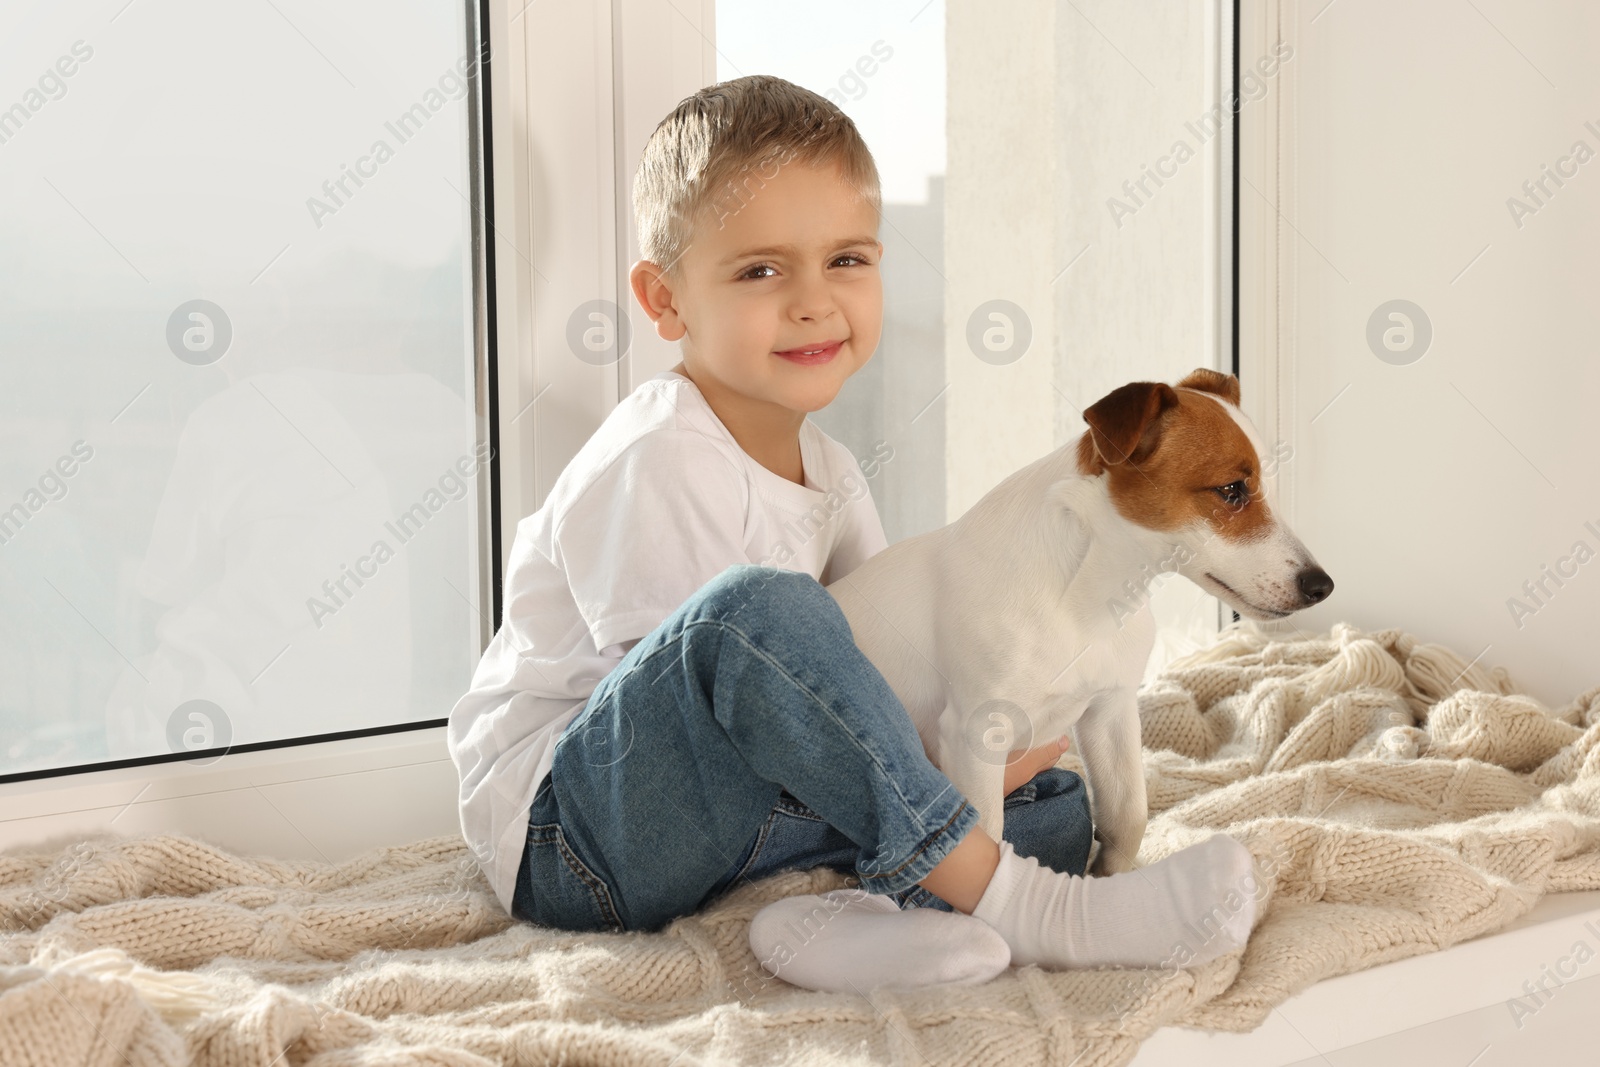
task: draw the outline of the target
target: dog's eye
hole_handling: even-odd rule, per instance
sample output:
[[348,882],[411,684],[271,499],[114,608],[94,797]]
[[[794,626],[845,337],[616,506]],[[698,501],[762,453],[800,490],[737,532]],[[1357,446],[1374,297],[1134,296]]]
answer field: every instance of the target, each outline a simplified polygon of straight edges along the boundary
[[1248,490],[1244,480],[1239,480],[1225,486],[1217,487],[1215,490],[1230,507],[1240,507],[1248,503]]

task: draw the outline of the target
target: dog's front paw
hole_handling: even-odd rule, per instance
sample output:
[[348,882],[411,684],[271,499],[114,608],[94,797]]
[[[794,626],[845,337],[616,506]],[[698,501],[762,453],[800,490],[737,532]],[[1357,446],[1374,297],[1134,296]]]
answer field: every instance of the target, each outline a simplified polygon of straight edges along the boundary
[[1137,866],[1137,854],[1120,848],[1096,835],[1100,847],[1095,858],[1090,867],[1089,873],[1094,876],[1106,876],[1132,870]]

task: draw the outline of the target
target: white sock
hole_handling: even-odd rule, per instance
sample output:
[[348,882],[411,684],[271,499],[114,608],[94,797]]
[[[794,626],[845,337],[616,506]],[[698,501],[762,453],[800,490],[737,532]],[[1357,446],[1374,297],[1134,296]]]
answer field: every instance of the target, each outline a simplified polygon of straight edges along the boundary
[[900,909],[890,897],[854,887],[827,893],[787,897],[761,908],[752,919],[749,934],[750,945],[764,969],[791,984],[810,989],[837,992],[862,992],[879,985],[906,989],[942,983],[972,984],[987,981],[1007,968],[1012,954],[1004,938],[990,924],[966,914],[930,908]]
[[1011,948],[1012,965],[1037,964],[1048,969],[1106,966],[1196,966],[1245,945],[1254,919],[1259,888],[1250,851],[1233,838],[1220,833],[1150,865],[1102,878],[1070,875],[1042,866],[1036,858],[1017,856],[1010,842],[1001,840],[999,866],[972,914],[995,927]]

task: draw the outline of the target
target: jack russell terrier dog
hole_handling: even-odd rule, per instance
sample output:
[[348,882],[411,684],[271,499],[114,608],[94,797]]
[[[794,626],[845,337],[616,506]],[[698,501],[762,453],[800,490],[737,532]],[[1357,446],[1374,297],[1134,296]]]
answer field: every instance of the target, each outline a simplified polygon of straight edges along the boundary
[[1156,632],[1145,589],[1155,574],[1175,570],[1252,619],[1277,619],[1326,599],[1334,584],[1287,525],[1274,515],[1262,482],[1263,448],[1254,426],[1240,410],[1238,378],[1202,367],[1176,384],[1136,382],[1117,388],[1082,413],[1089,429],[1076,440],[1006,477],[958,520],[942,528],[893,543],[828,588],[843,610],[858,646],[885,678],[910,715],[929,758],[978,811],[982,828],[997,842],[1002,836],[1004,772],[1009,751],[1037,746],[1069,732],[1085,767],[1100,848],[1091,873],[1102,876],[1133,868],[1148,818],[1137,695]]

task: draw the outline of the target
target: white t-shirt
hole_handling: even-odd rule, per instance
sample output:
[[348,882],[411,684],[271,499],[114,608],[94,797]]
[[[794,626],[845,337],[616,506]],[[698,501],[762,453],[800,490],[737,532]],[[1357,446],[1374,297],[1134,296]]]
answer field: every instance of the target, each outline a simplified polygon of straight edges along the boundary
[[702,586],[732,564],[759,563],[808,573],[825,585],[844,576],[887,545],[866,479],[851,452],[806,418],[798,433],[805,484],[797,484],[763,467],[743,451],[690,379],[668,370],[642,383],[612,410],[559,476],[542,506],[519,522],[509,558],[501,624],[475,671],[469,690],[449,712],[447,743],[459,777],[462,833],[508,914],[525,845],[532,799],[550,770],[556,740],[623,656],[622,643],[648,635]]

